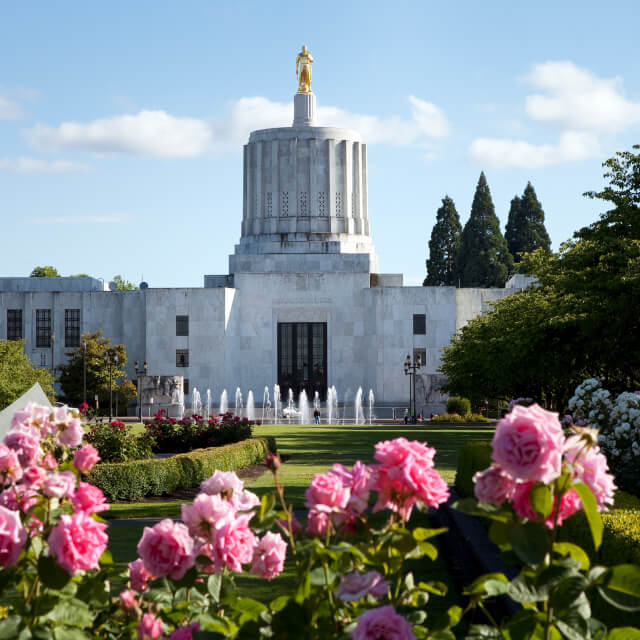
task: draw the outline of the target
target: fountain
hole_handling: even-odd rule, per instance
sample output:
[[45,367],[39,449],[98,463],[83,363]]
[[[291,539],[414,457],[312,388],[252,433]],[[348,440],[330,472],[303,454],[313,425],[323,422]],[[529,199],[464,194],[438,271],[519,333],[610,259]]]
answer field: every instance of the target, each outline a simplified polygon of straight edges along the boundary
[[359,387],[357,391],[355,396],[354,407],[354,424],[364,424],[364,414],[362,404],[362,396],[363,394],[362,387]]
[[310,416],[309,403],[307,397],[306,391],[303,389],[299,395],[298,407],[299,419],[299,424],[310,424]]
[[331,386],[327,392],[327,418],[328,424],[339,424],[338,405],[338,399],[337,392],[335,386]]
[[238,388],[237,386],[235,394],[235,416],[241,417],[242,410],[243,406],[243,398],[242,393],[239,386]]
[[246,417],[251,421],[255,421],[255,415],[254,398],[253,391],[249,390],[247,397],[246,413]]
[[227,390],[223,388],[222,394],[221,392],[219,411],[220,414],[224,414],[228,412],[228,397]]
[[[262,418],[263,425],[267,419],[268,421],[271,405],[269,393],[269,387],[265,385],[263,395]],[[275,424],[275,419],[274,422]]]
[[369,409],[369,424],[371,425],[375,417],[373,411],[375,399],[373,390],[371,389],[370,388],[368,397]]
[[207,388],[206,397],[206,409],[204,417],[208,421],[210,417],[211,405],[211,390]]
[[200,393],[195,386],[192,391],[192,403],[191,401],[192,414],[200,415],[202,405]]
[[319,392],[315,390],[313,403],[314,409],[314,410],[320,408],[320,401]]
[[274,387],[274,422],[275,424],[278,420],[281,413],[281,399],[280,386],[276,384]]
[[347,388],[347,389],[344,394],[343,404],[343,408],[342,425],[346,424],[347,414],[347,408],[349,405],[352,392],[350,388]]

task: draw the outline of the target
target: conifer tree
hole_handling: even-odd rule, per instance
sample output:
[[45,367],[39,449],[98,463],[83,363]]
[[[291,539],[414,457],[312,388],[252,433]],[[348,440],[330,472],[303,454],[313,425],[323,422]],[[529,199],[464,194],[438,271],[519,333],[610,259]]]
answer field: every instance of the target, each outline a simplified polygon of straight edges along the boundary
[[438,209],[436,222],[432,230],[429,246],[429,257],[426,263],[427,275],[424,281],[424,286],[451,286],[456,284],[457,272],[457,260],[462,229],[458,213],[452,200],[449,196],[445,196],[442,201],[442,206]]
[[499,220],[496,215],[489,188],[483,171],[477,185],[472,205],[470,217],[462,231],[458,266],[459,279],[463,287],[503,287],[513,264],[512,258],[506,241],[500,230]]
[[550,239],[544,224],[544,212],[533,187],[529,181],[521,199],[517,196],[512,200],[505,235],[508,244],[509,250],[513,257],[515,262],[520,262],[523,252],[531,252],[539,248],[550,251]]

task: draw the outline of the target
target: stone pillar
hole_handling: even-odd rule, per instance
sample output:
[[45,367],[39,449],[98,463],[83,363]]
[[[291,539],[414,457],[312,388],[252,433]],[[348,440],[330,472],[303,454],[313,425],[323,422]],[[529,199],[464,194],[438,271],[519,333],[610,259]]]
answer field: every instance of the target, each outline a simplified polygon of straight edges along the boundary
[[315,122],[316,108],[316,99],[314,93],[303,94],[299,93],[294,95],[294,115],[293,126],[314,126]]

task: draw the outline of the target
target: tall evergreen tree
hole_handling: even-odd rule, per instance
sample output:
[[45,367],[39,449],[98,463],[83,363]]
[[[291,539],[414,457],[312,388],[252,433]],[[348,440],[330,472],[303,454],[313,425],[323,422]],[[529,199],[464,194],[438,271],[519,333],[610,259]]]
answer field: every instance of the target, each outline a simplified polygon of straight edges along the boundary
[[429,257],[426,263],[427,275],[424,281],[424,286],[455,285],[457,276],[457,261],[462,228],[457,210],[453,201],[449,196],[445,196],[442,201],[442,206],[438,209],[436,222],[432,230],[429,246]]
[[462,231],[458,267],[459,277],[462,287],[503,287],[513,264],[512,258],[506,241],[500,230],[499,220],[496,215],[489,188],[483,171],[477,185],[472,205],[470,217]]
[[520,262],[523,253],[533,251],[540,248],[550,251],[550,239],[544,224],[544,212],[532,185],[529,181],[521,198],[516,196],[512,201],[505,235],[509,249],[515,261]]

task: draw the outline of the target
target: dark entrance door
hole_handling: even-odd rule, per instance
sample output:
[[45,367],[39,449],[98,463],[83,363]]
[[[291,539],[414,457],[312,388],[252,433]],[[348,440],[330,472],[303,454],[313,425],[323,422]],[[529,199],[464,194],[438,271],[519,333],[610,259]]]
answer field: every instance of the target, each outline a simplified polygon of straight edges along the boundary
[[278,323],[278,381],[284,398],[288,392],[288,388],[292,389],[296,397],[304,388],[310,400],[318,390],[321,400],[326,399],[327,383],[327,350],[326,345],[327,327],[326,323]]

